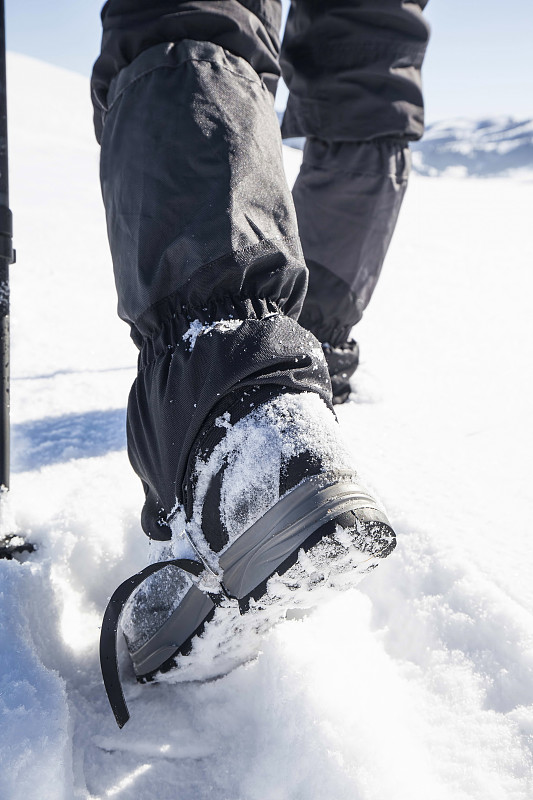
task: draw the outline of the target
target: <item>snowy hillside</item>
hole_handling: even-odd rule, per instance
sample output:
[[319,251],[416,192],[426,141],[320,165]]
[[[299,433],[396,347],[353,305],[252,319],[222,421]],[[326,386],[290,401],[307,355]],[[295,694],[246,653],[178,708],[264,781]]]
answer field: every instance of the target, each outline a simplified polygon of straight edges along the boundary
[[[13,471],[9,505],[2,499],[2,531],[27,534],[39,549],[22,563],[0,560],[0,799],[5,800],[512,800],[531,800],[533,791],[533,553],[531,549],[533,408],[531,310],[533,245],[530,232],[533,185],[510,179],[413,178],[376,298],[356,332],[363,356],[351,400],[338,411],[345,438],[363,475],[383,499],[400,538],[396,553],[362,584],[306,618],[287,620],[268,636],[257,659],[210,683],[137,685],[122,653],[125,692],[133,718],[119,732],[104,696],[97,655],[100,620],[108,598],[119,583],[147,563],[147,543],[138,521],[143,493],[126,457],[124,424],[127,395],[135,373],[136,352],[125,325],[119,321],[98,184],[98,150],[93,140],[87,82],[78,76],[17,55],[8,61],[12,205],[18,261],[12,268],[12,387]],[[293,180],[300,154],[287,151],[287,170]]]
[[423,139],[412,145],[413,157],[413,167],[418,174],[432,176],[440,175],[469,176],[494,176],[533,177],[533,120],[517,120],[510,117],[480,120],[459,119],[435,123],[427,126]]

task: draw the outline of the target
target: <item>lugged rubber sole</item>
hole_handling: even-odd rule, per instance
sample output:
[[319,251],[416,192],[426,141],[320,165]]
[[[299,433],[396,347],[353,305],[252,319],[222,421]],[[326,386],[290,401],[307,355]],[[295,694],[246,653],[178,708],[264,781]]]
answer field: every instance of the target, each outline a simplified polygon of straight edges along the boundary
[[386,517],[377,507],[374,499],[348,476],[327,477],[323,474],[307,478],[284,496],[237,539],[220,557],[219,564],[223,574],[223,587],[227,594],[240,600],[254,591],[256,587],[269,577],[319,529],[325,524],[347,512],[357,512],[361,519],[367,518],[386,523]]
[[[308,479],[286,495],[240,537],[221,557],[220,564],[224,569],[223,587],[225,595],[214,610],[205,629],[203,624],[157,667],[137,676],[142,680],[169,679],[173,681],[204,680],[220,676],[254,656],[262,635],[286,616],[287,610],[317,606],[338,591],[353,587],[395,548],[395,536],[384,514],[369,495],[348,479],[326,482],[316,476]],[[172,669],[173,675],[163,678]],[[180,615],[181,605],[174,613]]]
[[352,587],[395,547],[395,536],[383,512],[372,497],[360,487],[350,475],[321,473],[307,478],[287,493],[229,546],[219,559],[222,577],[220,595],[204,589],[201,576],[210,571],[208,566],[191,559],[176,559],[153,563],[122,583],[114,592],[105,610],[100,640],[100,661],[105,688],[118,725],[122,727],[130,719],[120,680],[117,653],[117,637],[121,615],[130,596],[146,579],[163,568],[172,567],[189,576],[189,588],[172,614],[142,646],[130,653],[138,680],[162,679],[170,669],[176,668],[171,680],[204,680],[222,675],[253,656],[262,635],[285,616],[288,610],[315,606],[337,590]]
[[183,650],[184,645],[202,630],[204,624],[214,615],[215,605],[211,598],[193,585],[173,613],[152,637],[136,651],[130,651],[130,655],[136,676],[141,676],[156,670],[176,653],[177,646]]

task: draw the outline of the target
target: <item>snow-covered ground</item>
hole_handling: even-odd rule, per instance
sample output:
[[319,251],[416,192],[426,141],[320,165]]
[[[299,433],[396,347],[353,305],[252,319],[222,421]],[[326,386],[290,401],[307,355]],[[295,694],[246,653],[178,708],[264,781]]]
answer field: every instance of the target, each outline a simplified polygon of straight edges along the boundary
[[[0,561],[0,799],[5,800],[326,800],[529,800],[533,791],[533,558],[531,546],[533,425],[531,298],[533,294],[532,183],[507,180],[413,178],[380,286],[357,334],[363,353],[351,401],[338,411],[359,469],[384,499],[400,536],[396,553],[356,589],[309,616],[284,622],[265,640],[260,657],[216,682],[140,687],[126,671],[126,692],[133,719],[119,732],[105,699],[97,658],[100,619],[108,597],[120,581],[147,563],[147,544],[138,523],[143,494],[125,453],[125,403],[135,372],[136,351],[115,312],[115,296],[98,185],[98,151],[92,137],[86,80],[17,55],[9,61],[11,192],[19,264],[12,267],[12,379],[13,469],[9,508],[3,501],[3,531],[18,529],[39,546],[24,563]],[[294,177],[300,155],[288,152],[288,172]]]

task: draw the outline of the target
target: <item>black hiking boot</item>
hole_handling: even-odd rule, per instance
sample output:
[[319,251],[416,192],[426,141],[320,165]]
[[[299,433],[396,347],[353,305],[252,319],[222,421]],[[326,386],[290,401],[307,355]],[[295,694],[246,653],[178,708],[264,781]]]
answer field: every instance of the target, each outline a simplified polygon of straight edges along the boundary
[[349,339],[348,341],[335,347],[328,344],[323,344],[323,350],[331,380],[334,404],[342,404],[348,399],[351,390],[350,385],[350,379],[359,365],[359,346],[355,340]]
[[[101,654],[104,682],[119,726],[129,719],[118,676],[115,650],[112,644],[123,608],[122,628],[137,677],[146,680],[177,667],[178,679],[205,679],[221,675],[251,656],[259,636],[284,617],[289,609],[310,608],[340,590],[352,587],[395,548],[395,535],[380,504],[361,486],[340,439],[340,429],[333,414],[315,393],[281,394],[256,407],[247,394],[206,427],[191,455],[185,494],[185,508],[178,508],[169,521],[174,536],[166,551],[166,559],[154,563],[125,583],[113,594],[104,619]],[[189,559],[174,559],[173,545],[187,538],[194,555]],[[242,415],[242,402],[248,402],[250,413]]]

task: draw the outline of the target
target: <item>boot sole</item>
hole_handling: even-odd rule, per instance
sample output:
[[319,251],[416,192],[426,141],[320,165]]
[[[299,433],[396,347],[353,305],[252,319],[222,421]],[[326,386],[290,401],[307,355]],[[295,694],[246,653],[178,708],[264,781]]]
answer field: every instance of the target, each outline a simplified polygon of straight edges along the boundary
[[223,574],[223,585],[228,596],[241,600],[249,596],[302,546],[314,532],[346,512],[353,512],[358,520],[380,522],[389,529],[391,535],[374,539],[365,531],[361,530],[352,544],[363,553],[385,557],[393,548],[394,535],[385,515],[376,505],[375,500],[348,476],[325,481],[324,476],[314,476],[307,479],[285,495],[244,533],[224,552],[219,561]]
[[[365,492],[348,476],[327,479],[323,476],[312,476],[282,497],[274,506],[232,544],[220,558],[225,596],[219,600],[218,607],[198,589],[192,590],[161,629],[136,653],[131,653],[137,678],[144,681],[157,679],[173,669],[172,681],[205,680],[222,675],[255,655],[261,636],[284,617],[289,609],[314,607],[330,597],[334,592],[353,587],[395,548],[395,535],[385,515],[372,497]],[[347,529],[336,522],[341,519],[346,525],[346,514],[353,514],[353,525]]]

